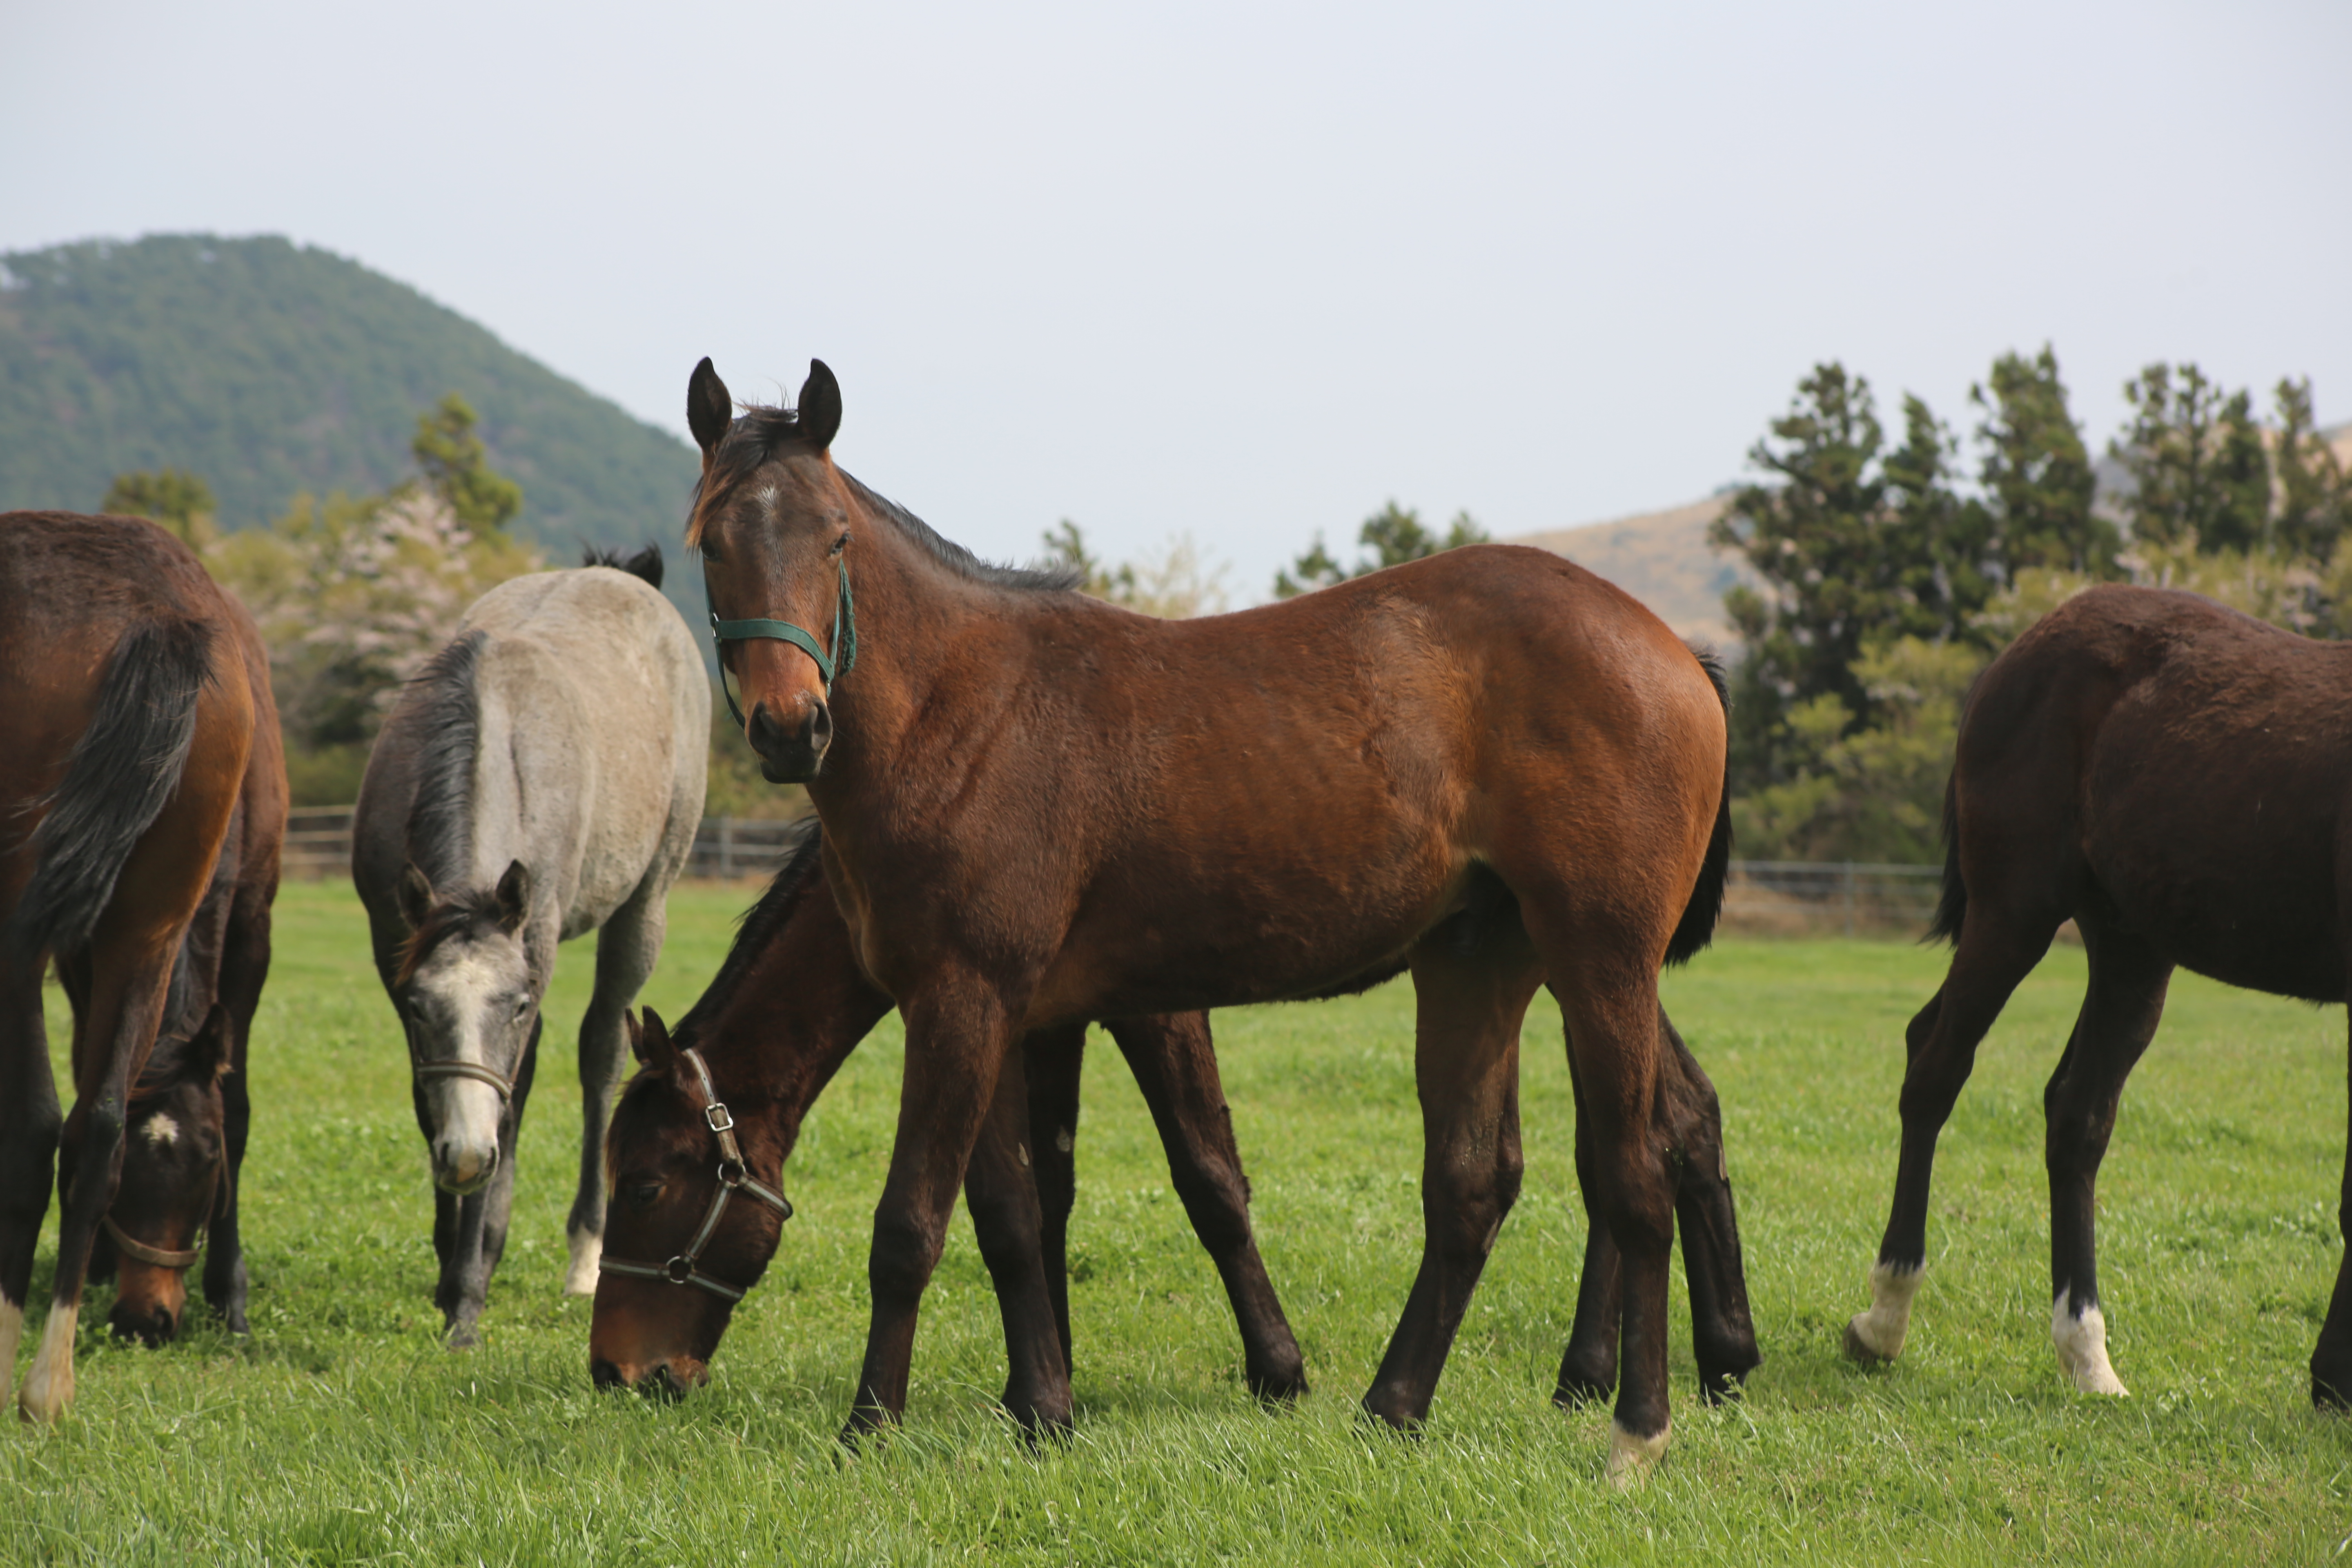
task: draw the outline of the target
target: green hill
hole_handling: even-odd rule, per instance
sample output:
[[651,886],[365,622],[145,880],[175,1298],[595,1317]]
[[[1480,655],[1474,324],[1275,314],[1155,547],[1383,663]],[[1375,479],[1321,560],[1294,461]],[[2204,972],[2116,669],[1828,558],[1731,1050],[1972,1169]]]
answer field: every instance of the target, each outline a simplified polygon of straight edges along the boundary
[[474,405],[493,467],[521,483],[526,503],[518,525],[562,561],[578,543],[674,540],[698,464],[690,447],[506,346],[484,328],[355,262],[274,237],[236,239],[184,235],[80,243],[0,256],[0,507],[95,508],[118,471],[178,467],[202,475],[216,492],[224,528],[249,527],[280,513],[296,491],[377,493],[410,473],[408,445],[418,414],[454,389]]

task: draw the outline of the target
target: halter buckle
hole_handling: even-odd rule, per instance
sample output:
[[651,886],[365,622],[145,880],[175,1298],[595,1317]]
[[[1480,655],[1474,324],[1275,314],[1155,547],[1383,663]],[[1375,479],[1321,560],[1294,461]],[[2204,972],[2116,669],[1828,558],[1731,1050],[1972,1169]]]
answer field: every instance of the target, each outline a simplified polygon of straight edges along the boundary
[[728,1107],[722,1102],[714,1101],[705,1108],[704,1114],[707,1124],[715,1134],[722,1134],[732,1131],[736,1124]]

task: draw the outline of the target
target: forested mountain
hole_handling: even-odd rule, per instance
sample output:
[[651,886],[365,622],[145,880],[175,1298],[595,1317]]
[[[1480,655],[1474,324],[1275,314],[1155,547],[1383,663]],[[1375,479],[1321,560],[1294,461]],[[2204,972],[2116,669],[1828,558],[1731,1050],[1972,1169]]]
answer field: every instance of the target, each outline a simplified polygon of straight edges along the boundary
[[203,477],[219,500],[221,527],[246,528],[279,514],[297,491],[379,493],[409,476],[417,416],[454,390],[474,407],[491,466],[523,486],[520,528],[565,562],[578,543],[675,540],[698,462],[688,446],[510,349],[488,331],[408,288],[343,258],[273,237],[235,239],[185,235],[75,244],[0,256],[0,507],[95,508],[118,472],[177,467]]

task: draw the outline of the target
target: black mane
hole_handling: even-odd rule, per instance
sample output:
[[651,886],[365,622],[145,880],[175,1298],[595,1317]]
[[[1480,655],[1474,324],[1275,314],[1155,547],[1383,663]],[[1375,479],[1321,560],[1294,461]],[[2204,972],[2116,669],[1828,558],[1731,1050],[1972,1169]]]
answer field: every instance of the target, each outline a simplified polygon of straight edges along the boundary
[[[942,565],[965,579],[995,586],[1030,591],[1058,592],[1077,588],[1083,581],[1083,572],[1073,566],[1025,567],[989,563],[941,535],[906,509],[883,497],[845,472],[843,477],[861,501]],[[746,481],[770,460],[778,446],[799,436],[797,410],[751,405],[731,424],[696,490],[696,510],[704,496],[725,494]],[[698,542],[698,532],[688,537],[689,547]]]
[[604,548],[592,545],[584,548],[583,567],[604,566],[622,571],[642,579],[656,589],[662,588],[665,573],[664,552],[659,542],[649,542],[632,553],[625,552],[623,547]]
[[487,635],[477,629],[457,638],[438,652],[409,683],[417,702],[415,717],[421,737],[415,765],[415,788],[406,830],[406,855],[443,898],[457,893],[470,869],[474,769],[478,742],[479,715],[476,682],[479,655]]
[[781,930],[818,879],[823,841],[821,820],[813,814],[792,826],[786,844],[783,862],[759,900],[740,917],[737,934],[723,963],[704,992],[673,1029],[673,1038],[681,1046],[688,1045],[701,1018],[725,1005],[765,947]]

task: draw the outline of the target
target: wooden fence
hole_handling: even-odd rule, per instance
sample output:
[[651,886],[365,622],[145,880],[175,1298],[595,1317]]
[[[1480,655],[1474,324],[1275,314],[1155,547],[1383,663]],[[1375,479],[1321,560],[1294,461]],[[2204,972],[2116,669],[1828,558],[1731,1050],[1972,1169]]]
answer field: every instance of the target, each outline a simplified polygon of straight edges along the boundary
[[[1939,867],[1858,863],[1734,861],[1725,908],[1726,929],[1759,934],[1925,932],[1937,900]],[[727,880],[767,877],[777,868],[791,823],[709,816],[701,824],[686,872],[690,877]],[[291,813],[285,853],[286,874],[296,879],[346,875],[350,863],[352,807],[299,808]]]

